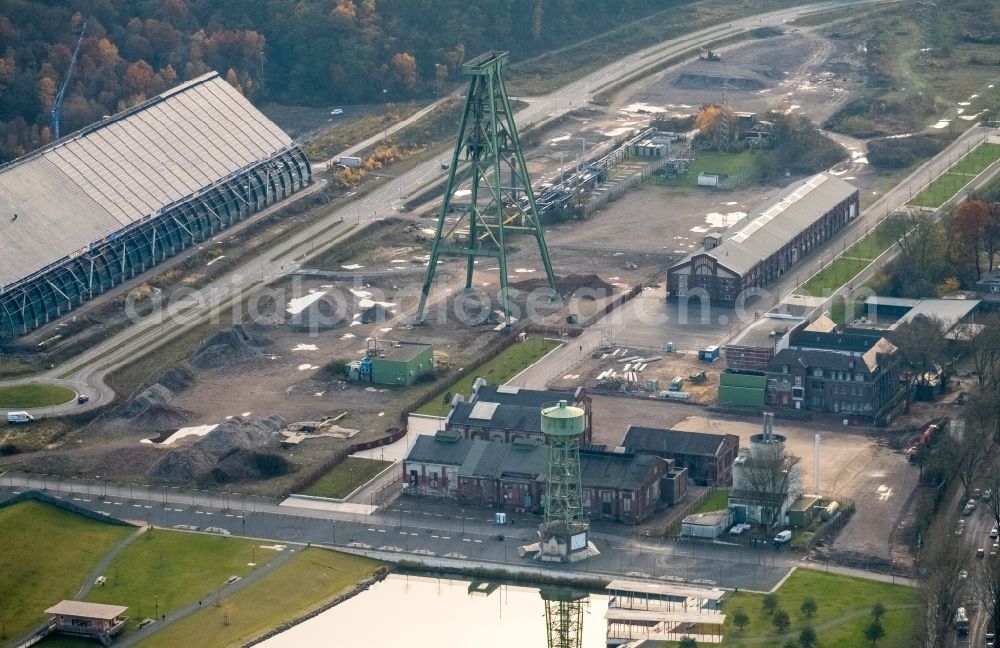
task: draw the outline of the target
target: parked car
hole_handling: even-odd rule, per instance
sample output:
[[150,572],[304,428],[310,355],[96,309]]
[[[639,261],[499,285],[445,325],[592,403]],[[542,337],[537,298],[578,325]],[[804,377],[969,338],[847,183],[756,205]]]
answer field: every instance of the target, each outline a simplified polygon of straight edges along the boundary
[[790,530],[783,530],[776,534],[774,541],[775,545],[780,545],[788,543],[792,539],[792,534]]
[[334,116],[342,115],[344,111],[340,108],[336,108],[329,113]]
[[997,539],[1000,535],[1000,529],[995,523],[989,534],[990,538],[995,539]]
[[972,494],[972,498],[975,499],[979,499],[981,496],[981,489],[975,488],[977,489],[973,489]]
[[990,501],[992,498],[992,494],[993,496],[992,490],[988,489],[983,492],[982,497],[983,501]]
[[747,523],[737,523],[730,529],[729,533],[732,535],[741,535],[750,529],[751,525]]

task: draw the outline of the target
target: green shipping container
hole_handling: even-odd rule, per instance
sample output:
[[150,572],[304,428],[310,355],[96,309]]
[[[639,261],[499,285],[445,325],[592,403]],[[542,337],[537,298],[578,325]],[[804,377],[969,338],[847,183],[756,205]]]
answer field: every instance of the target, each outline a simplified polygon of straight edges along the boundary
[[412,385],[419,377],[432,371],[433,355],[433,347],[428,344],[413,342],[399,342],[386,351],[385,357],[374,358],[372,370],[372,382],[377,384],[405,386]]
[[719,405],[727,405],[757,407],[765,407],[766,378],[762,376],[740,374],[722,373],[720,377],[720,384],[718,396]]

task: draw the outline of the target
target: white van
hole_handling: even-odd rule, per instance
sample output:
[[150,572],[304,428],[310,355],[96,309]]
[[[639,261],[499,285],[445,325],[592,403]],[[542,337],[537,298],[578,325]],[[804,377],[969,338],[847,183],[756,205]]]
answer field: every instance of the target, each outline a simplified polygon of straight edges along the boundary
[[782,530],[775,536],[774,541],[775,544],[784,544],[790,541],[792,537],[792,534],[790,530]]
[[34,420],[33,416],[27,412],[23,411],[12,411],[7,413],[7,420],[9,424],[29,423]]

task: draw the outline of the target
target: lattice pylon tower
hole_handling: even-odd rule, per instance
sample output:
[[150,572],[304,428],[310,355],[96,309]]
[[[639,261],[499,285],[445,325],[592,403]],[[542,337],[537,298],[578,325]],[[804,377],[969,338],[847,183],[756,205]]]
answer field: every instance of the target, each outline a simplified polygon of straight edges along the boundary
[[582,488],[580,458],[580,440],[585,424],[585,413],[581,408],[569,406],[562,400],[556,406],[542,408],[542,430],[548,446],[546,497],[542,529],[570,532],[577,529],[587,529],[587,524],[582,505]]
[[[471,289],[476,257],[496,258],[499,265],[500,300],[507,327],[511,324],[506,253],[507,237],[511,234],[530,234],[536,238],[549,285],[556,295],[557,288],[535,200],[520,144],[513,113],[502,75],[508,52],[489,51],[465,63],[462,72],[471,79],[457,140],[449,168],[443,203],[439,214],[426,277],[419,301],[417,321],[424,322],[426,302],[436,271],[436,265],[441,256],[465,256],[467,260],[465,289]],[[468,181],[469,207],[445,233],[446,218],[452,210],[456,193]],[[468,236],[460,242],[451,239],[464,223],[468,223]]]
[[554,588],[541,588],[540,594],[544,602],[547,634],[547,648],[580,648],[582,644],[582,627],[583,607],[588,597],[586,593]]

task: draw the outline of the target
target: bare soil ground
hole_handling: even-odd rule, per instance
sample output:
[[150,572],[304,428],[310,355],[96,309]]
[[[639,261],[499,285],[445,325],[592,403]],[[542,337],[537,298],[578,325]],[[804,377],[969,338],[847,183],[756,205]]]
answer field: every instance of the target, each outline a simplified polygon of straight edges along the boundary
[[[495,323],[470,325],[456,315],[471,308],[461,303],[465,261],[446,257],[439,267],[439,281],[432,289],[426,326],[411,328],[436,216],[432,201],[407,215],[369,228],[308,263],[304,271],[275,287],[294,299],[318,292],[353,296],[388,303],[388,316],[366,324],[356,320],[311,331],[288,325],[276,305],[247,330],[270,341],[253,362],[221,368],[194,369],[195,386],[179,394],[170,405],[185,414],[188,425],[218,423],[230,416],[264,417],[276,414],[294,422],[347,411],[341,426],[362,430],[354,440],[372,439],[398,424],[403,407],[435,384],[424,384],[405,389],[344,386],[322,368],[330,362],[361,358],[367,337],[431,342],[452,368],[461,366],[498,339]],[[701,104],[721,99],[721,86],[713,87],[712,70],[764,84],[757,90],[726,90],[736,110],[761,110],[781,105],[821,120],[838,106],[858,71],[857,42],[833,40],[805,31],[724,48],[722,63],[697,62],[624,89],[610,107],[584,106],[550,128],[526,135],[526,157],[533,179],[553,181],[584,158],[593,159],[659,115],[693,111]],[[752,186],[729,192],[691,190],[643,185],[582,221],[544,227],[556,276],[611,287],[597,299],[572,298],[559,305],[540,304],[538,321],[558,327],[572,314],[585,321],[617,295],[636,284],[658,284],[668,263],[698,247],[706,232],[720,229],[779,191],[784,182],[771,186]],[[141,476],[158,459],[160,449],[139,442],[147,434],[134,430],[124,420],[102,420],[79,435],[56,429],[48,454],[22,456],[45,471]],[[595,441],[608,442],[629,423],[668,427],[692,412],[692,405],[597,395]],[[514,298],[521,317],[526,312],[531,289],[544,282],[543,268],[533,238],[514,239],[508,258],[509,282],[525,289]],[[715,322],[686,332],[633,319],[617,330],[662,347],[667,338],[689,351],[725,333],[728,325]],[[302,470],[318,464],[349,442],[333,439],[308,441],[286,454]],[[659,377],[663,389],[674,375],[690,376],[703,367],[689,355],[679,354],[648,367],[649,377]],[[494,260],[482,259],[476,264],[475,284],[493,301],[483,312],[497,308],[498,266]],[[319,111],[296,114],[278,109],[274,116],[290,127],[305,128],[326,118]],[[564,379],[567,384],[586,384],[606,363],[588,360]],[[864,181],[863,149],[840,173]],[[289,477],[254,486],[258,491],[281,492]],[[662,309],[657,288],[634,302]],[[178,357],[186,356],[216,331],[208,330]],[[709,367],[706,393],[714,392],[718,373]]]
[[[646,358],[659,355],[662,359],[646,363],[644,368],[639,374],[639,379],[631,390],[635,394],[643,394],[656,398],[659,391],[667,389],[674,377],[679,376],[684,378],[683,392],[690,394],[689,403],[706,404],[716,401],[721,365],[714,365],[699,361],[696,352],[672,353],[625,347],[615,347],[612,352],[603,353],[596,357],[585,358],[580,364],[551,384],[552,388],[569,388],[583,385],[597,392],[618,391],[613,381],[598,381],[597,376],[609,370],[614,370],[620,379],[628,365],[632,371],[637,363],[620,363],[619,359],[640,355]],[[702,371],[706,372],[706,382],[697,385],[690,379]],[[648,381],[657,381],[658,386],[653,390],[645,390]]]
[[736,111],[759,112],[774,109],[794,110],[808,116],[820,124],[842,104],[856,82],[856,73],[862,62],[857,43],[849,39],[830,39],[820,31],[791,28],[783,36],[742,42],[719,49],[722,61],[695,61],[676,70],[664,73],[626,94],[624,105],[634,111],[644,109],[667,115],[692,114],[699,106],[709,103],[722,103],[725,85],[725,98]]

